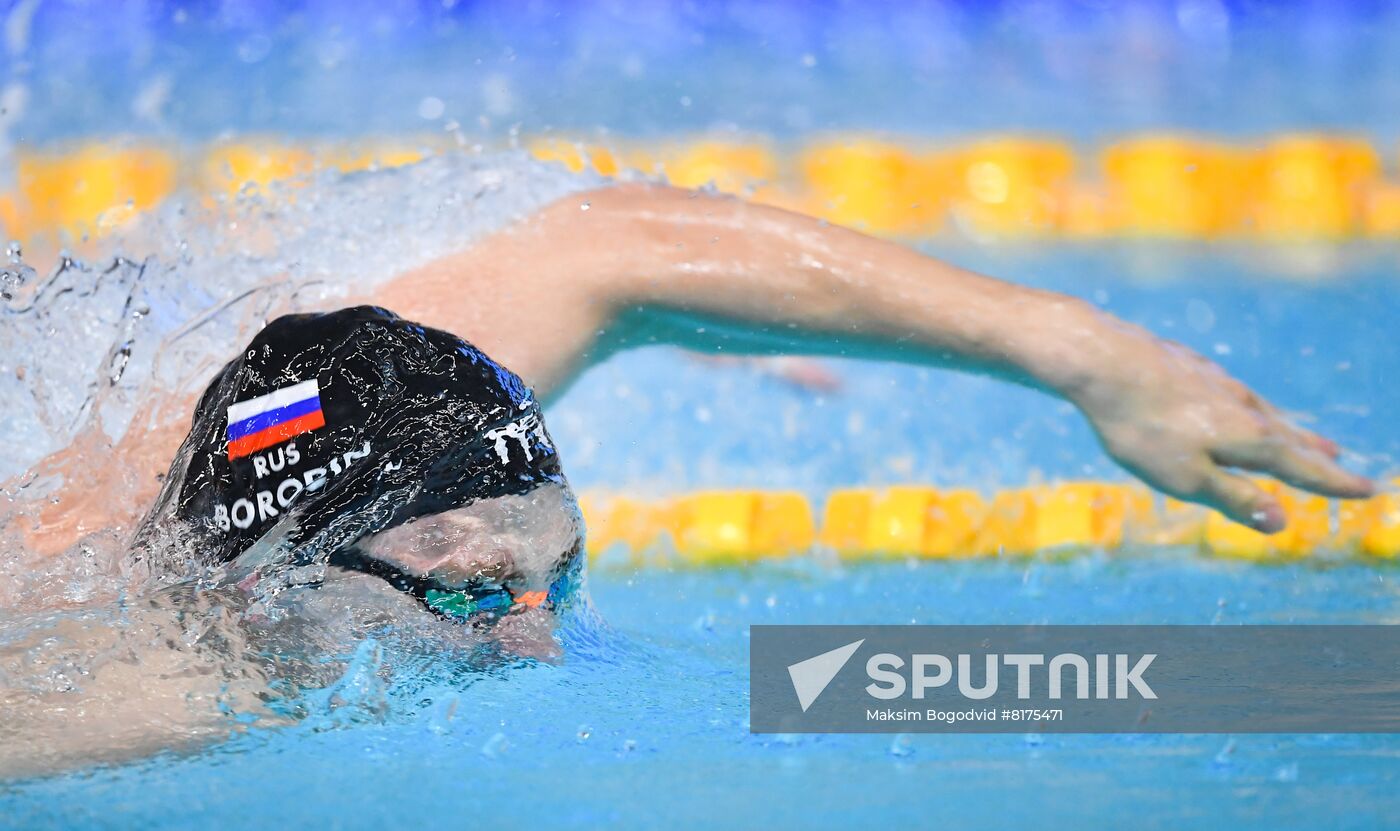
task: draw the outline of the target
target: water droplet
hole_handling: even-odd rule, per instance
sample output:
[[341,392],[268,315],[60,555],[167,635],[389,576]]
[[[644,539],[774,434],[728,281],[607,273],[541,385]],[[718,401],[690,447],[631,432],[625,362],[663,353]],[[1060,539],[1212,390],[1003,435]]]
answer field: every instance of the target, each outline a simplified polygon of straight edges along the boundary
[[1231,758],[1236,746],[1235,739],[1229,738],[1213,758],[1213,764],[1222,768],[1231,764]]
[[580,206],[580,211],[588,211],[591,207],[591,203],[585,200]]
[[509,745],[506,736],[502,733],[498,732],[488,739],[483,745],[481,749],[482,754],[489,758],[495,758],[506,751]]
[[1212,331],[1216,322],[1216,316],[1211,306],[1202,300],[1194,298],[1188,301],[1186,309],[1186,321],[1188,326],[1194,330],[1203,334]]
[[127,341],[118,348],[112,358],[108,377],[111,385],[115,386],[120,380],[130,360],[132,349],[131,341]]
[[444,115],[445,109],[445,103],[439,98],[433,96],[429,96],[420,100],[417,107],[417,113],[419,117],[425,120],[436,120]]
[[591,728],[585,725],[580,725],[577,730],[577,740],[581,743],[587,741],[591,736]]
[[914,754],[914,750],[912,746],[911,737],[907,734],[901,733],[896,735],[892,741],[888,751],[890,755],[900,758],[906,758]]

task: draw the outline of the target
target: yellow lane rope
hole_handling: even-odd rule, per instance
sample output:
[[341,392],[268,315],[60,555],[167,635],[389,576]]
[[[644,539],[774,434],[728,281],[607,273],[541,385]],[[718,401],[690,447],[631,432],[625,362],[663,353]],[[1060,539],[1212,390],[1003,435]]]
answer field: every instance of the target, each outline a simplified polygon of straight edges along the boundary
[[1229,521],[1214,511],[1153,495],[1138,485],[1086,481],[1000,490],[988,496],[971,489],[912,486],[839,489],[828,494],[819,512],[801,492],[716,489],[663,500],[643,500],[624,495],[584,494],[580,503],[589,529],[589,555],[598,561],[639,565],[671,561],[698,566],[725,566],[823,551],[844,561],[907,557],[938,559],[1192,547],[1206,555],[1260,561],[1285,561],[1327,553],[1390,559],[1400,556],[1400,493],[1384,493],[1367,500],[1336,502],[1262,482],[1282,500],[1291,522],[1281,534],[1265,535]]
[[[536,157],[613,177],[629,169],[691,187],[710,186],[887,236],[916,239],[952,234],[980,240],[1143,238],[1182,239],[1244,239],[1270,243],[1400,237],[1400,179],[1386,176],[1382,152],[1362,137],[1316,133],[1279,134],[1251,142],[1227,142],[1207,136],[1167,133],[1134,135],[1094,148],[1076,147],[1054,136],[994,135],[946,144],[899,136],[821,135],[785,144],[764,138],[704,135],[646,142],[612,137],[605,141],[554,136],[527,138],[521,143]],[[119,139],[20,151],[0,163],[0,223],[6,236],[25,240],[46,235],[100,233],[132,213],[149,208],[179,188],[219,197],[322,169],[349,171],[410,163],[431,154],[463,151],[437,135],[317,143],[263,136],[193,148]]]

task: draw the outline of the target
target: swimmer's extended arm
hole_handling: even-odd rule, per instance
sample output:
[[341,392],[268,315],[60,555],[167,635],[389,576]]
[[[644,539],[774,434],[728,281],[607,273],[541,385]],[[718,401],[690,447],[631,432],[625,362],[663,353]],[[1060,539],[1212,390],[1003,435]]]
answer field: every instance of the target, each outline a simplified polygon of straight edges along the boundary
[[1140,478],[1170,494],[1211,505],[1239,521],[1269,531],[1281,529],[1285,518],[1278,500],[1229,468],[1261,471],[1308,490],[1341,497],[1367,496],[1373,485],[1336,464],[1337,445],[1290,424],[1278,411],[1206,359],[1070,297],[1001,282],[929,258],[901,246],[775,208],[660,186],[630,185],[570,196],[464,253],[398,279],[381,295],[384,303],[411,318],[466,334],[545,393],[561,386],[586,363],[620,347],[666,341],[714,351],[812,352],[940,364],[987,372],[1060,395],[1083,410],[1112,456]]

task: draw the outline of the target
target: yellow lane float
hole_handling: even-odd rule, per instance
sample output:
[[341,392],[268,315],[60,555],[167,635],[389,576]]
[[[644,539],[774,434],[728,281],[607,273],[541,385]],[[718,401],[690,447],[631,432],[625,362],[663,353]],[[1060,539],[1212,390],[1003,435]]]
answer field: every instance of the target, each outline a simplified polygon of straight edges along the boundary
[[742,194],[776,181],[778,177],[778,162],[772,150],[763,144],[730,142],[715,140],[704,140],[682,145],[664,153],[660,164],[669,182],[680,187],[695,188],[710,186],[727,193]]
[[801,553],[811,549],[816,541],[816,529],[813,512],[805,496],[795,492],[764,492],[759,494],[755,508],[751,538],[755,556],[777,556]]
[[949,154],[956,176],[951,198],[951,210],[954,221],[961,228],[977,237],[1033,237],[1050,235],[1059,224],[1062,196],[1074,168],[1074,154],[1068,144],[1058,141],[1004,136],[976,142]]
[[901,555],[922,550],[930,516],[930,511],[936,492],[930,487],[894,487],[874,496],[871,500],[869,513],[866,519],[864,533],[858,552],[866,556]]
[[1131,235],[1172,238],[1214,238],[1240,231],[1246,211],[1248,156],[1243,151],[1221,143],[1188,137],[1164,135],[1133,138],[1110,146],[1103,155],[1103,166],[1111,193],[1121,211],[1122,231]]
[[691,565],[736,565],[823,548],[846,562],[896,557],[936,559],[1148,549],[1163,546],[1199,550],[1214,556],[1265,562],[1308,557],[1320,551],[1359,552],[1372,557],[1400,557],[1400,494],[1385,493],[1367,500],[1334,502],[1268,482],[1260,483],[1280,498],[1290,523],[1283,533],[1268,536],[1231,522],[1216,512],[1168,498],[1158,500],[1143,487],[1130,484],[1086,481],[1003,489],[988,498],[971,489],[918,486],[838,489],[827,495],[819,526],[809,502],[801,493],[786,491],[707,491],[655,502],[585,495],[580,501],[589,527],[589,552],[595,556],[620,547],[633,565],[673,561],[666,552],[668,538],[679,561]]
[[323,155],[321,162],[327,167],[332,167],[346,173],[376,169],[389,169],[415,163],[424,159],[432,152],[432,142],[426,139],[419,141],[391,140],[360,142],[335,148]]
[[103,231],[133,214],[153,207],[173,191],[176,185],[177,163],[174,154],[162,147],[97,143],[64,152],[18,152],[14,158],[17,192],[8,198],[3,219],[10,236],[26,236],[62,230],[74,234]]
[[961,488],[935,491],[927,507],[927,518],[921,547],[917,553],[929,558],[952,558],[970,556],[973,552],[973,542],[978,531],[985,522],[988,515],[989,507],[984,499],[975,490]]
[[758,502],[757,494],[750,491],[713,491],[689,495],[679,500],[680,509],[676,514],[675,537],[676,550],[682,561],[695,564],[717,564],[747,562],[755,554],[754,523]]
[[989,509],[983,523],[974,535],[968,552],[973,556],[994,556],[1026,554],[1032,551],[1031,530],[1035,515],[1035,495],[1029,487],[1000,491],[990,500]]
[[1059,233],[1068,239],[1102,239],[1118,233],[1121,227],[1122,217],[1111,196],[1107,187],[1100,183],[1065,182],[1060,191],[1060,202],[1058,215]]
[[1362,201],[1361,229],[1364,234],[1374,237],[1393,237],[1400,236],[1400,184],[1380,181],[1371,183],[1365,190]]
[[838,223],[880,234],[900,236],[928,235],[941,229],[946,210],[947,176],[946,159],[936,154],[917,154],[893,142],[871,138],[850,138],[817,142],[803,151],[799,160],[806,197],[805,204],[807,212]]
[[843,556],[852,556],[864,550],[874,497],[873,492],[865,489],[842,489],[831,492],[826,500],[822,523],[818,539],[821,545]]
[[1360,551],[1370,557],[1390,559],[1400,556],[1400,493],[1384,493],[1370,499],[1366,512],[1364,530],[1359,541]]
[[[953,228],[977,240],[1036,238],[1100,239],[1116,236],[1204,239],[1243,237],[1266,242],[1342,240],[1357,236],[1400,238],[1400,182],[1384,177],[1380,153],[1364,138],[1327,134],[1286,134],[1253,143],[1227,143],[1194,135],[1146,134],[1122,138],[1101,151],[1097,177],[1066,142],[1052,138],[991,136],[939,149],[919,139],[858,135],[814,138],[800,145],[777,145],[763,138],[702,137],[654,142],[609,138],[606,143],[551,135],[525,139],[524,145],[535,157],[611,177],[633,171],[664,176],[681,187],[714,187],[874,233],[905,238],[929,237]],[[440,136],[402,136],[315,146],[275,137],[252,137],[177,153],[163,147],[105,142],[77,147],[18,151],[8,175],[0,174],[0,225],[15,238],[99,231],[135,211],[149,209],[181,184],[206,194],[232,195],[244,188],[302,176],[320,167],[351,171],[407,165],[432,152],[459,152]]]
[[273,182],[307,175],[316,168],[316,154],[309,148],[268,139],[216,145],[204,155],[199,174],[199,183],[206,192],[231,196],[237,194],[246,187],[262,188]]
[[527,149],[534,157],[542,161],[561,163],[572,172],[580,172],[589,167],[604,176],[615,176],[619,170],[618,162],[611,150],[601,144],[590,144],[562,138],[539,138],[528,142]]
[[1264,237],[1277,240],[1300,239],[1338,239],[1356,234],[1362,227],[1362,212],[1369,189],[1378,184],[1381,172],[1380,155],[1364,140],[1321,135],[1290,135],[1271,140],[1256,157],[1250,190],[1250,204],[1254,231]]

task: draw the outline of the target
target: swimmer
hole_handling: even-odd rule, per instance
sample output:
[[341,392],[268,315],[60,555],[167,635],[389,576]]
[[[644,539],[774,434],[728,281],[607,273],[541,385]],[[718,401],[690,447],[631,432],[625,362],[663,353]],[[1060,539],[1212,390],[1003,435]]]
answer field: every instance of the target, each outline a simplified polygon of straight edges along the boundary
[[265,596],[281,586],[322,582],[328,567],[378,578],[418,600],[432,614],[482,626],[508,619],[514,630],[569,601],[582,569],[582,521],[532,391],[517,377],[461,338],[403,320],[385,309],[363,306],[331,313],[288,315],[271,322],[215,378],[195,408],[192,427],[170,470],[160,497],[136,537],[133,556],[151,558],[171,549],[230,566],[222,581]]
[[[1202,504],[1263,532],[1279,532],[1287,522],[1279,499],[1239,471],[1259,472],[1305,490],[1345,499],[1368,496],[1374,484],[1338,465],[1339,446],[1301,427],[1207,359],[1071,297],[994,280],[921,255],[911,249],[802,215],[729,197],[650,184],[622,184],[569,195],[462,249],[380,282],[374,294],[356,300],[392,309],[409,320],[461,335],[522,378],[546,404],[589,366],[627,347],[671,343],[708,353],[832,355],[886,359],[984,372],[1059,396],[1081,410],[1109,454],[1131,473],[1168,495]],[[67,493],[26,532],[29,549],[60,552],[96,528],[132,527],[154,498],[154,484],[184,435],[193,401],[166,407],[148,429],[129,431],[114,450],[123,469],[139,472],[125,501],[98,504]],[[76,449],[54,455],[41,468],[74,467]]]
[[[667,342],[723,354],[817,354],[888,359],[981,371],[1060,396],[1081,409],[1109,453],[1133,474],[1170,495],[1207,505],[1263,532],[1279,531],[1286,521],[1278,499],[1238,471],[1255,471],[1330,497],[1365,497],[1373,483],[1339,466],[1337,445],[1300,427],[1206,359],[1073,298],[1001,282],[930,259],[904,247],[773,207],[652,184],[626,184],[573,194],[463,249],[384,281],[361,307],[327,315],[277,319],[183,414],[127,434],[113,450],[115,463],[138,472],[132,503],[142,505],[141,551],[162,551],[170,528],[185,529],[226,568],[226,584],[255,599],[312,586],[374,585],[429,614],[490,631],[549,618],[568,598],[580,567],[575,509],[536,403],[556,395],[590,365],[625,347]],[[103,515],[87,500],[66,493],[28,530],[31,549],[63,550],[96,527],[134,527],[139,516],[130,507]],[[100,722],[88,725],[87,736],[104,735]],[[41,720],[43,702],[26,711]]]

